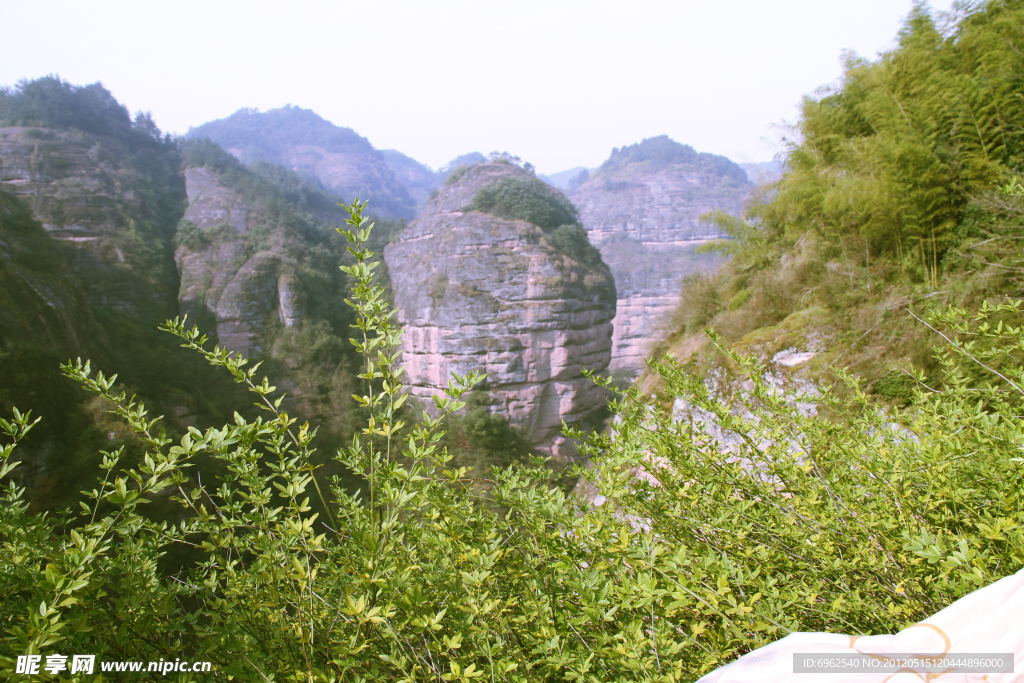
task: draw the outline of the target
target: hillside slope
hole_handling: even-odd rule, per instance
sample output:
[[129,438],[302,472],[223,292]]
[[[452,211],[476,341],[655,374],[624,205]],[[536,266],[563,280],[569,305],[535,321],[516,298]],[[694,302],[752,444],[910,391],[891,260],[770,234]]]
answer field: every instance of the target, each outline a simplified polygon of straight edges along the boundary
[[1024,5],[1018,2],[991,2],[972,10],[963,10],[953,29],[942,34],[924,7],[915,8],[900,35],[899,46],[873,63],[850,56],[840,85],[816,99],[805,99],[796,137],[785,159],[785,175],[764,190],[743,221],[719,214],[712,222],[733,241],[717,245],[733,259],[719,274],[692,281],[675,313],[675,332],[659,349],[706,371],[712,362],[702,327],[709,324],[730,344],[758,353],[771,367],[831,384],[835,368],[849,367],[880,398],[899,404],[908,401],[916,382],[905,373],[913,367],[922,368],[934,382],[942,383],[943,369],[933,360],[931,348],[943,340],[917,319],[950,305],[975,308],[982,302],[1024,297],[1024,262],[1019,241],[1024,235],[1024,203],[997,190],[1024,167],[1024,56],[1017,46],[1024,44]]

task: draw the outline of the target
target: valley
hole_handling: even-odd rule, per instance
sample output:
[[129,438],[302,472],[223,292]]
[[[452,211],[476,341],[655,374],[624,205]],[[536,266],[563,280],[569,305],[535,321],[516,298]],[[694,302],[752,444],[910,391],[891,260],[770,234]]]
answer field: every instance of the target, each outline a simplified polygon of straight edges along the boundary
[[[872,61],[844,51],[841,78],[803,98],[773,162],[741,163],[662,134],[618,141],[606,159],[545,174],[511,152],[467,152],[434,169],[303,107],[245,108],[174,137],[98,83],[79,86],[51,75],[0,89],[0,624],[7,638],[0,671],[22,681],[43,658],[59,673],[66,652],[95,652],[101,660],[213,661],[212,673],[189,680],[392,681],[683,681],[788,678],[790,660],[765,667],[764,655],[804,637],[848,647],[933,622],[958,624],[939,646],[953,652],[990,627],[1020,653],[1024,633],[991,589],[1024,582],[1024,428],[1024,250],[1024,3],[991,0],[937,13],[916,2],[889,48]],[[510,93],[461,97],[498,80],[487,62],[480,81],[442,91],[460,111],[515,111]],[[566,137],[589,112],[568,108],[551,115]],[[952,620],[949,611],[984,598],[994,605]]]
[[[0,340],[15,363],[25,363],[18,340],[35,329],[30,317],[42,306],[48,364],[37,358],[4,400],[12,403],[18,386],[40,386],[19,404],[38,413],[76,414],[60,444],[49,438],[25,445],[37,454],[23,476],[31,498],[43,506],[56,505],[72,491],[43,472],[88,470],[98,443],[137,451],[139,446],[61,379],[55,359],[91,358],[164,417],[170,434],[219,421],[238,392],[180,353],[156,360],[169,342],[154,328],[165,319],[186,316],[222,348],[263,363],[295,412],[321,425],[318,441],[325,452],[349,439],[356,412],[343,404],[359,367],[347,341],[352,312],[343,302],[347,285],[337,268],[349,259],[333,229],[345,219],[338,203],[365,197],[378,220],[375,236],[382,276],[406,330],[405,360],[414,396],[427,400],[446,386],[451,372],[486,371],[488,384],[472,399],[478,418],[452,429],[452,446],[473,467],[500,458],[471,427],[498,419],[527,447],[554,458],[561,468],[574,460],[575,447],[561,435],[562,424],[598,425],[609,395],[581,374],[582,368],[631,378],[642,370],[645,354],[665,333],[685,275],[713,271],[723,259],[695,253],[696,246],[719,236],[700,216],[715,208],[738,213],[753,186],[739,167],[722,157],[700,154],[663,136],[617,150],[599,170],[573,169],[559,177],[568,194],[537,177],[530,166],[510,155],[469,153],[436,172],[395,150],[377,150],[363,137],[296,106],[264,112],[248,109],[192,129],[181,140],[165,136],[146,119],[132,119],[110,93],[97,86],[80,87],[50,78],[22,85],[6,97],[8,126],[0,127],[0,190],[25,221],[38,221],[33,237],[62,265],[45,280],[16,266],[17,254],[7,252],[4,269],[11,281],[8,307]],[[77,116],[69,121],[38,111],[46,100]],[[475,207],[488,192],[497,193],[488,206]],[[19,108],[33,113],[18,121]]]

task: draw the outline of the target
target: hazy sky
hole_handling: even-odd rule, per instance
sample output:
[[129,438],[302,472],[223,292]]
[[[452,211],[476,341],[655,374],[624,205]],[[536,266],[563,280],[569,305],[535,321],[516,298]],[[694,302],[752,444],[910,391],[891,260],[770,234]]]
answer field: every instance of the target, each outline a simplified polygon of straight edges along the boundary
[[[393,148],[435,168],[464,152],[510,151],[548,174],[579,165],[596,166],[615,148],[663,133],[706,152],[724,154],[740,162],[770,160],[778,148],[779,124],[796,120],[800,98],[839,78],[841,51],[851,49],[868,58],[892,46],[912,0],[649,0],[481,0],[286,2],[207,0],[170,3],[32,0],[2,0],[3,39],[0,43],[0,83],[4,85],[53,73],[77,85],[100,81],[132,111],[150,110],[161,129],[177,133],[248,106],[265,110],[289,104],[310,108],[338,125],[350,127],[381,149]],[[951,0],[932,0],[935,10],[948,10]]]

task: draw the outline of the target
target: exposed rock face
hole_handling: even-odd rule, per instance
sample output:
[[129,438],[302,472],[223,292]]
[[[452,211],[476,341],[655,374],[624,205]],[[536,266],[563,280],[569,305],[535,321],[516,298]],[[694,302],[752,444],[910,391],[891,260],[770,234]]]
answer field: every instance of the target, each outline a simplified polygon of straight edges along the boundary
[[711,226],[698,220],[701,215],[717,208],[737,214],[751,186],[741,168],[724,157],[702,154],[662,136],[613,152],[612,156],[583,183],[568,193],[579,209],[582,223],[613,273],[619,300],[614,326],[613,350],[610,370],[638,371],[649,353],[662,319],[678,305],[682,277],[690,273],[713,271],[722,261],[720,256],[696,254],[696,248],[704,242],[722,237]]
[[56,348],[70,354],[86,355],[101,345],[102,332],[97,330],[80,284],[66,270],[63,251],[32,217],[28,207],[12,195],[0,190],[0,290],[5,294],[0,299],[0,349],[10,350],[11,345],[30,344],[38,348]]
[[492,411],[525,428],[533,441],[557,456],[569,455],[559,436],[562,421],[573,424],[604,404],[607,396],[580,373],[580,366],[603,371],[611,356],[611,321],[615,313],[615,290],[610,271],[602,262],[586,265],[552,247],[544,230],[526,221],[500,218],[475,211],[463,212],[478,190],[508,176],[533,177],[514,165],[496,163],[473,166],[458,182],[444,188],[385,254],[401,322],[405,326],[404,360],[413,394],[424,397],[438,394],[448,383],[451,373],[485,372]]
[[178,246],[176,260],[181,276],[179,296],[181,312],[201,321],[212,314],[219,344],[227,349],[251,356],[260,353],[259,336],[270,318],[275,317],[287,326],[292,326],[301,318],[304,301],[302,290],[296,280],[294,261],[287,256],[288,250],[280,242],[280,235],[271,235],[271,242],[256,251],[252,232],[258,211],[246,203],[238,193],[226,187],[212,170],[202,167],[187,169],[185,175],[189,206],[185,214],[186,229],[193,231],[193,243]]
[[389,216],[411,219],[414,215],[416,203],[387,162],[383,153],[373,148],[369,141],[350,129],[336,126],[309,110],[290,106],[265,112],[243,109],[227,118],[210,122],[188,131],[187,138],[210,138],[244,162],[265,161],[281,165],[308,178],[315,178],[326,188],[350,202],[355,197],[372,200],[369,210]]
[[10,127],[0,129],[0,187],[24,199],[51,237],[66,246],[67,265],[81,283],[90,304],[124,310],[136,315],[144,313],[169,314],[174,310],[174,270],[169,243],[181,211],[176,205],[185,196],[177,172],[177,157],[156,142],[131,148],[116,138],[69,129]]

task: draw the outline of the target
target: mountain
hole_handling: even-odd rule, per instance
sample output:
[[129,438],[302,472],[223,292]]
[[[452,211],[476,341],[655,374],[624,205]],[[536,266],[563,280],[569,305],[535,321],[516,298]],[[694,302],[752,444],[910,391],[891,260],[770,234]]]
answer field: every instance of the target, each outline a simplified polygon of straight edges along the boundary
[[721,256],[697,253],[698,246],[721,237],[721,232],[699,217],[717,208],[738,214],[751,186],[743,169],[725,157],[698,152],[663,135],[612,151],[611,156],[586,180],[569,191],[569,196],[579,209],[581,222],[612,271],[619,294],[610,369],[628,374],[639,370],[665,323],[665,318],[677,305],[685,275],[711,271],[724,262]]
[[563,459],[571,456],[571,449],[560,435],[562,422],[578,424],[605,405],[606,393],[581,374],[580,366],[599,371],[606,368],[611,356],[611,321],[615,313],[615,286],[610,272],[575,221],[575,209],[563,195],[512,163],[479,163],[449,178],[449,182],[385,252],[399,318],[404,327],[404,360],[412,394],[425,398],[438,394],[447,386],[451,372],[464,373],[475,370],[487,373],[485,405],[495,414],[522,428],[533,444]]
[[583,167],[574,167],[574,168],[548,175],[540,175],[539,177],[546,182],[564,191],[571,190],[571,185],[577,185],[584,181],[595,169]]
[[402,153],[395,150],[383,150],[382,153],[387,164],[394,173],[397,179],[402,183],[416,203],[416,214],[420,212],[433,191],[437,189],[444,180],[443,174],[435,171]]
[[348,128],[336,126],[310,110],[290,106],[262,112],[252,109],[242,109],[226,118],[207,123],[189,130],[185,137],[189,139],[207,138],[217,143],[246,164],[258,161],[274,163],[289,169],[308,179],[319,181],[323,188],[347,201],[356,197],[371,198],[370,211],[385,216],[410,219],[415,215],[416,201],[387,162],[386,155],[372,146],[368,140]]

